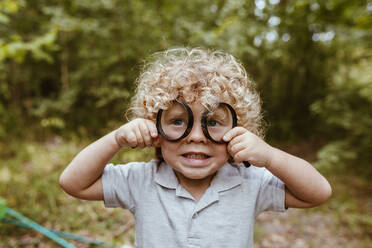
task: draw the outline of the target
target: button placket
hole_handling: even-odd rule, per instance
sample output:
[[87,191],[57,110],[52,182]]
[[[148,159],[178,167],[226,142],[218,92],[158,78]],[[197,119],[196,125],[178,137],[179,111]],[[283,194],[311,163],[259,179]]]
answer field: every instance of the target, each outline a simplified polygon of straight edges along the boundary
[[193,212],[192,219],[196,219],[198,216],[198,212],[195,212],[194,214]]
[[194,210],[191,215],[189,220],[190,222],[189,230],[187,239],[188,241],[188,245],[191,245],[191,247],[200,247],[200,242],[201,242],[199,234],[199,230],[197,217],[199,217],[199,213],[198,212]]

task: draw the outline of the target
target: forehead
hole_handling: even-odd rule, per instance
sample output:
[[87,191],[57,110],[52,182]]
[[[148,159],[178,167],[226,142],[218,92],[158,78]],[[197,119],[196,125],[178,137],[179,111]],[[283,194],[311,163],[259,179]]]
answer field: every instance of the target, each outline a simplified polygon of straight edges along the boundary
[[204,113],[207,109],[208,110],[210,109],[206,107],[199,101],[195,101],[191,103],[189,103],[182,101],[182,103],[186,105],[185,107],[180,103],[176,102],[172,103],[167,109],[167,112],[177,113],[186,110],[185,108],[186,106],[191,107],[190,108],[194,114],[200,113]]
[[[203,114],[207,109],[200,103],[199,102],[195,102],[190,104],[184,103],[185,105],[180,104],[182,103],[174,102],[164,111],[164,115],[167,116],[176,116],[193,114],[195,116],[199,116]],[[189,111],[187,109],[188,106],[190,108],[192,113],[189,113]]]
[[202,113],[206,111],[207,110],[206,107],[205,107],[198,101],[196,102],[191,103],[193,104],[189,104],[189,106],[194,114]]
[[[184,103],[175,102],[165,110],[165,114],[174,115],[183,115],[183,114],[187,115],[188,113],[187,106],[191,109],[192,114],[195,116],[200,116],[207,112],[214,115],[215,116],[221,116],[221,117],[228,112],[229,112],[229,109],[224,105],[217,104],[216,106],[207,107],[202,104],[202,103],[198,102],[194,102],[190,104]],[[185,104],[185,106],[182,105]]]

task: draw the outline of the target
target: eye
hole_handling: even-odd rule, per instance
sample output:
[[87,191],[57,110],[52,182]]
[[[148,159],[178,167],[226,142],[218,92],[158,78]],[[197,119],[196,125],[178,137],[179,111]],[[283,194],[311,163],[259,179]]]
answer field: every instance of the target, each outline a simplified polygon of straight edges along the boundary
[[214,127],[218,125],[218,122],[216,120],[212,119],[207,121],[207,126]]
[[180,119],[174,119],[173,121],[172,119],[172,124],[176,126],[182,126],[184,124],[184,120]]

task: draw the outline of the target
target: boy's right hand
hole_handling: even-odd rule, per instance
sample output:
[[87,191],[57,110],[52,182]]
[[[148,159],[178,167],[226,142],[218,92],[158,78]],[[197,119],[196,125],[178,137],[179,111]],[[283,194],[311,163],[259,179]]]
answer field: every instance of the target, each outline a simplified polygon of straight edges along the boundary
[[117,143],[120,147],[127,146],[134,148],[138,147],[142,148],[152,146],[154,142],[158,135],[157,129],[155,123],[150,120],[141,118],[137,118],[123,125],[115,131],[115,139]]

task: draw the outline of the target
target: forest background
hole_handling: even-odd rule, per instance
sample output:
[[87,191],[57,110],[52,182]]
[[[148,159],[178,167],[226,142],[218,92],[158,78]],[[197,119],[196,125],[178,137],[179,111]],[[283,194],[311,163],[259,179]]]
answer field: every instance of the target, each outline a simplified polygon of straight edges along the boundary
[[[155,52],[178,46],[199,47],[225,50],[238,58],[256,83],[263,102],[267,141],[310,160],[334,185],[334,196],[330,204],[319,209],[317,214],[334,215],[330,225],[346,225],[348,236],[338,242],[354,241],[357,248],[371,243],[371,188],[369,181],[372,173],[372,1],[356,0],[267,0],[244,1],[240,0],[226,0],[210,1],[202,0],[174,1],[102,0],[97,1],[49,0],[0,0],[0,196],[7,201],[7,205],[51,228],[61,229],[100,238],[110,242],[133,243],[133,225],[128,214],[102,209],[102,205],[75,200],[64,194],[58,186],[58,175],[78,151],[94,140],[126,122],[124,115],[136,86],[136,80],[144,60]],[[53,246],[44,238],[29,230],[0,224],[0,247],[32,246],[40,243]],[[121,163],[137,159],[151,159],[151,150],[124,150],[115,159]],[[256,235],[260,247],[264,247],[265,228]]]

